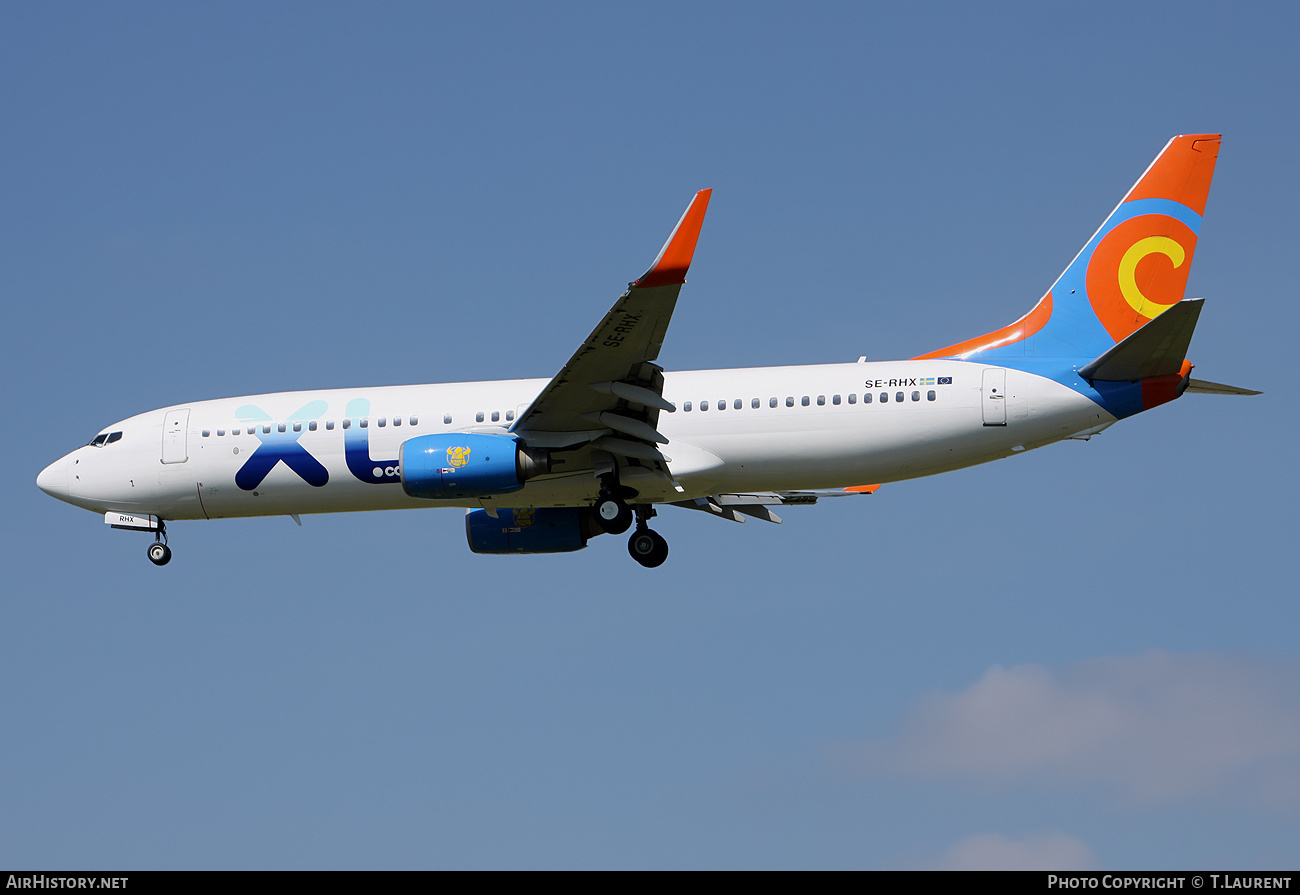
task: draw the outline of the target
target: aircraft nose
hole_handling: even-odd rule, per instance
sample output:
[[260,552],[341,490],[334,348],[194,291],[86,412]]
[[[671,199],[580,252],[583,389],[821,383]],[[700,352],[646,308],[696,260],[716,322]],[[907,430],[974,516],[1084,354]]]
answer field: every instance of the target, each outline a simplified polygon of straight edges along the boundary
[[70,495],[68,479],[68,464],[67,457],[63,457],[48,466],[39,473],[36,482],[39,488],[47,494],[59,499],[66,500]]

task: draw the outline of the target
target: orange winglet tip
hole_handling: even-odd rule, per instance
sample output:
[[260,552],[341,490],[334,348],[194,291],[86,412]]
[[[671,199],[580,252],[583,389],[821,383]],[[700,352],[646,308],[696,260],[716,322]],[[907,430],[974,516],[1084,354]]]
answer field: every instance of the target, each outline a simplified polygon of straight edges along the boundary
[[652,287],[679,284],[683,284],[692,259],[712,190],[707,188],[696,193],[693,199],[648,271],[633,284],[639,287]]
[[847,487],[844,490],[848,492],[871,494],[878,490],[881,486],[881,484],[872,484],[870,485],[863,485]]

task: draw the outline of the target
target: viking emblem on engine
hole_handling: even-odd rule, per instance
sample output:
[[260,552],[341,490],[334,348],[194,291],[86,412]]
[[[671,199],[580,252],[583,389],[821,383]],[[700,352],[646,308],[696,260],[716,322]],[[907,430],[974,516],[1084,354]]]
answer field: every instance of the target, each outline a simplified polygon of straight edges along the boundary
[[455,446],[447,448],[446,452],[447,456],[447,461],[450,467],[455,468],[463,467],[467,464],[471,448],[464,446]]

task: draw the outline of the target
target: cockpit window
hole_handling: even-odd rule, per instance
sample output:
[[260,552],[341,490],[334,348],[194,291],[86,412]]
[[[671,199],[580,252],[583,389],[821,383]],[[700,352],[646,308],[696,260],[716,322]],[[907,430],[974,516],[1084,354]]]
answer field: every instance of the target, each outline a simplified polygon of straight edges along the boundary
[[123,434],[121,430],[110,433],[102,433],[96,436],[89,444],[89,446],[101,447],[107,444],[111,444],[120,440]]

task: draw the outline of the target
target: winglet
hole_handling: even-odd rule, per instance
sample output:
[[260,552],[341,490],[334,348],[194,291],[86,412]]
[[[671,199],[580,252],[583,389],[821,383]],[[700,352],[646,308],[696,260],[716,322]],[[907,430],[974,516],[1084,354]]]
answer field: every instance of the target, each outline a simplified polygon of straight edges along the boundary
[[633,284],[643,288],[683,284],[692,259],[712,190],[707,188],[697,193],[656,258],[650,269]]

